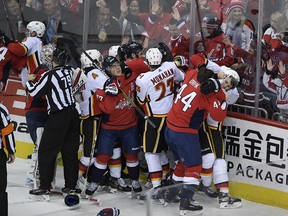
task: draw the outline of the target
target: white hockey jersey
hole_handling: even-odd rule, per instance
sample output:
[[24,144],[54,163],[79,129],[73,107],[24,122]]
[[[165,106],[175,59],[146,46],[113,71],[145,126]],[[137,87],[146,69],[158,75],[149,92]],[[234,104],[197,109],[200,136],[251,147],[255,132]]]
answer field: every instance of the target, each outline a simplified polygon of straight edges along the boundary
[[147,116],[152,116],[158,117],[157,116],[167,115],[167,114],[172,106],[173,101],[174,97],[174,82],[178,83],[184,80],[184,72],[177,68],[174,62],[164,62],[160,67],[153,71],[143,73],[138,76],[136,80],[136,86],[137,98],[138,102],[142,105]]
[[97,69],[93,69],[87,73],[87,77],[86,82],[80,92],[83,102],[80,102],[79,105],[81,116],[90,116],[91,114],[91,104],[90,100],[92,95],[96,92],[97,89],[103,89],[104,87],[105,82],[107,81],[108,77],[104,75],[101,71]]

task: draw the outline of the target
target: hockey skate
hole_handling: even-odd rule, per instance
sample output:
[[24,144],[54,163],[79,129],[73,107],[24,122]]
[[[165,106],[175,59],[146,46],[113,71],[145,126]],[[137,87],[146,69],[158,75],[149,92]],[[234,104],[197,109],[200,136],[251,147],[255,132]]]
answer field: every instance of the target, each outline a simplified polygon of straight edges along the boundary
[[242,203],[241,199],[233,197],[230,196],[229,193],[225,193],[221,192],[220,191],[218,199],[219,201],[220,208],[228,208],[232,209],[234,208],[238,208],[242,207]]
[[201,215],[203,212],[203,207],[196,202],[192,202],[195,201],[188,198],[182,198],[180,201],[180,216],[197,215]]
[[50,192],[49,190],[41,189],[33,189],[29,191],[29,196],[30,194],[29,198],[33,200],[40,201],[50,201]]
[[216,200],[218,196],[218,193],[216,192],[214,187],[212,186],[205,186],[201,184],[199,187],[199,188],[197,192],[198,194],[209,197],[210,198]]
[[139,181],[137,180],[132,180],[132,188],[135,193],[139,193],[142,192],[142,187]]
[[72,190],[73,193],[73,191],[77,194],[81,194],[82,190],[80,188],[76,188],[78,187],[76,186],[75,190],[70,188],[65,187],[61,189],[61,190],[64,195],[68,195]]
[[123,178],[117,178],[111,177],[110,180],[110,193],[118,193],[118,191],[120,191],[124,192],[124,194],[131,196],[132,196],[132,192],[131,192],[132,190],[130,186],[128,186]]
[[99,185],[98,183],[94,182],[88,183],[87,181],[87,186],[85,191],[85,195],[87,196],[83,197],[84,198],[88,199],[92,197],[92,196],[95,192],[97,189]]

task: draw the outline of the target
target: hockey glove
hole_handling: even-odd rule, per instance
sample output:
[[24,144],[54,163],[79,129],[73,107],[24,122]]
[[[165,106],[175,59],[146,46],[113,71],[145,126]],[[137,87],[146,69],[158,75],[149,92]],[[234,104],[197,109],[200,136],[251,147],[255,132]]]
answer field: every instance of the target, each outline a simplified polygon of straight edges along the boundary
[[206,95],[207,95],[213,92],[218,92],[220,89],[220,83],[217,79],[211,78],[208,79],[208,80],[202,83],[200,89],[201,93],[202,93]]
[[107,95],[117,96],[119,92],[118,88],[120,87],[120,81],[116,78],[112,78],[110,79],[109,79],[105,82],[104,86],[104,90]]
[[174,62],[177,67],[180,68],[185,71],[186,69],[187,71],[188,65],[188,61],[185,57],[180,55],[176,55],[173,59]]
[[101,210],[97,215],[98,216],[119,216],[120,214],[120,210],[118,208],[112,207],[114,208],[106,208]]

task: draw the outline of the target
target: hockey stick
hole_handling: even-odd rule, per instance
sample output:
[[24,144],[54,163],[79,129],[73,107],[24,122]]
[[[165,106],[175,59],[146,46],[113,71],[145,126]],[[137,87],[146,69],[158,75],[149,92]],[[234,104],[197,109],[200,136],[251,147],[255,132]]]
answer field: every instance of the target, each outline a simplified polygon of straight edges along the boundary
[[[156,126],[151,120],[150,118],[149,120],[149,117],[145,115],[142,111],[128,95],[119,87],[118,89],[119,89],[123,96],[136,110],[146,121],[147,119],[147,121],[155,130]],[[93,60],[89,54],[85,51],[82,48],[83,53],[87,56],[92,63],[94,67],[98,69],[108,78],[110,78],[98,65],[98,60]]]
[[202,24],[200,12],[199,1],[197,0],[196,1],[197,15],[200,27],[200,31],[202,43],[203,45],[205,58],[207,58],[207,55],[206,48],[204,40],[204,36],[202,28]]
[[9,17],[5,2],[3,1],[5,0],[2,0],[3,7],[5,12],[7,22],[8,22],[9,27],[11,35],[13,40],[15,40],[15,36],[13,32],[11,23]]

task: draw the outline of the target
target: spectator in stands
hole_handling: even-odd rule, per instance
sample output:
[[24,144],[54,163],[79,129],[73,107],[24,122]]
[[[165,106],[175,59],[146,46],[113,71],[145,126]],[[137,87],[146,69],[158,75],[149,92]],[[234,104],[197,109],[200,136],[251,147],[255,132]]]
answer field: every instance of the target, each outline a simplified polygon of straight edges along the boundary
[[230,37],[233,43],[234,44],[243,49],[247,51],[250,47],[250,44],[253,39],[254,29],[253,23],[244,16],[244,7],[242,3],[242,0],[237,0],[239,1],[232,1],[230,5],[229,5],[227,22],[223,23],[222,23],[221,27],[223,32]]
[[[41,19],[41,15],[36,11],[32,8],[27,7],[24,1],[11,0],[7,0],[6,2],[8,11],[9,13],[9,19],[10,21],[5,20],[5,24],[2,25],[5,26],[5,31],[10,38],[16,39],[20,41],[26,36],[25,33],[27,24],[31,21],[40,21]],[[13,36],[9,28],[10,28],[10,23],[15,38],[13,38]]]
[[[223,41],[227,46],[232,47],[234,54],[236,58],[240,58],[242,60],[232,65],[231,68],[237,71],[240,77],[241,77],[240,94],[241,97],[239,98],[238,103],[249,106],[254,107],[255,105],[255,100],[256,94],[255,96],[256,82],[256,51],[257,45],[254,40],[251,42],[250,47],[247,52],[231,42],[229,36],[225,36]],[[266,110],[269,118],[271,118],[274,111],[272,107],[272,104],[269,98],[264,96],[263,90],[263,86],[261,84],[258,95],[259,107]],[[261,77],[264,75],[261,73]],[[246,113],[249,114],[249,112]]]
[[[137,23],[130,22],[126,19],[124,18],[122,14],[121,14],[118,20],[122,33],[122,37],[128,37],[128,40],[133,40],[142,41],[145,39],[145,35],[148,36],[145,28],[141,25],[135,24]],[[136,15],[140,12],[139,7],[139,0],[130,0],[128,6],[129,4],[129,11],[132,15]],[[121,1],[121,3],[123,2],[125,1]],[[124,43],[123,40],[122,43]]]
[[172,17],[171,13],[164,12],[164,10],[166,2],[163,0],[150,0],[149,5],[149,7],[150,13],[140,13],[137,15],[132,15],[128,10],[127,4],[125,5],[126,0],[122,0],[120,9],[122,14],[128,21],[136,23],[144,26],[146,30],[149,37],[149,41],[150,47],[155,45],[155,43],[162,42],[168,44],[170,40],[170,35],[169,33],[167,24]]
[[104,56],[106,52],[108,53],[109,48],[113,45],[119,45],[121,42],[121,32],[119,26],[118,21],[111,13],[110,7],[106,6],[100,8],[98,7],[97,6],[95,13],[92,13],[89,20],[90,20],[88,30],[88,48],[91,48],[97,46],[97,48]]
[[46,26],[45,44],[52,43],[56,44],[59,37],[65,37],[68,35],[70,36],[74,34],[82,35],[82,21],[81,17],[72,13],[68,11],[66,7],[60,5],[60,4],[59,0],[43,0],[43,11],[46,15],[43,22]]
[[275,51],[275,49],[285,51],[285,47],[284,43],[281,39],[280,33],[287,31],[287,20],[284,14],[279,11],[275,11],[271,16],[271,17],[270,21],[271,27],[269,28],[264,32],[263,39],[266,45],[270,46],[272,49],[272,51]]
[[220,27],[220,23],[215,14],[211,13],[206,15],[205,15],[202,20],[202,28],[205,35],[204,41],[200,40],[195,43],[195,53],[201,53],[208,56],[207,57],[207,58],[212,61],[221,66],[226,65],[224,66],[230,67],[233,63],[234,65],[234,58],[233,53],[231,47],[226,46],[223,42],[223,38],[224,34],[221,29]]
[[266,88],[276,94],[277,94],[277,99],[276,104],[280,111],[280,118],[279,120],[286,122],[288,122],[288,98],[287,94],[288,88],[288,73],[287,66],[288,62],[286,57],[285,59],[285,57],[279,61],[278,68],[278,72],[277,70],[275,74],[274,67],[272,60],[273,59],[269,59],[267,63],[267,68],[266,72],[263,77],[263,82]]

